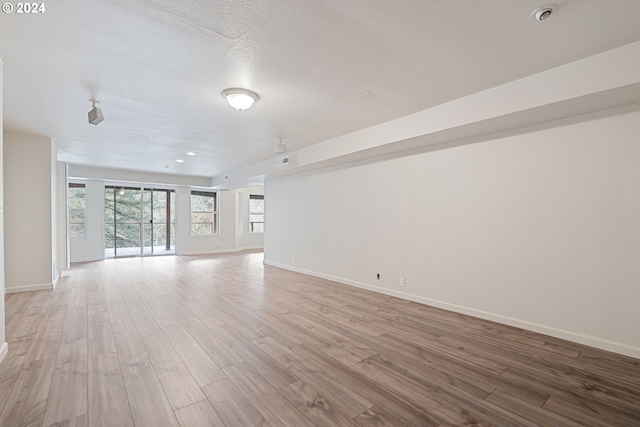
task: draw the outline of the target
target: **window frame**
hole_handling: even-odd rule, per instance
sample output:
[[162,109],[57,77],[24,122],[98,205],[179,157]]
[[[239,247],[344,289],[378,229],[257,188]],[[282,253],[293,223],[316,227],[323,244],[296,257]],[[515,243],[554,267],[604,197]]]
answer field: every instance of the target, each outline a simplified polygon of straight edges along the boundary
[[[78,240],[87,240],[87,195],[88,197],[86,183],[72,182],[68,182],[67,187],[67,232],[69,236],[69,239]],[[70,190],[73,188],[82,188],[84,191],[84,205],[81,209],[75,208],[74,210],[82,211],[82,222],[72,222],[73,215],[71,215],[72,209],[69,202],[70,198]],[[77,236],[72,234],[72,225],[77,225],[79,224],[83,226],[82,235]]]
[[[219,221],[218,214],[219,210],[218,203],[219,203],[218,192],[214,191],[194,190],[190,190],[190,235],[193,237],[217,236],[219,232]],[[194,224],[204,224],[204,222],[193,222],[193,213],[200,214],[212,214],[214,220],[209,224],[212,224],[212,231],[207,233],[199,232],[194,232]],[[193,200],[194,195],[196,196],[213,197],[213,211],[194,211]]]
[[[249,234],[264,234],[264,223],[265,223],[264,219],[265,215],[264,208],[264,195],[254,194],[250,194],[249,197],[248,222],[249,220]],[[252,200],[263,200],[263,207],[262,212],[258,212],[252,211]],[[252,215],[262,215],[262,221],[251,221]],[[254,224],[262,224],[262,231],[254,231]]]

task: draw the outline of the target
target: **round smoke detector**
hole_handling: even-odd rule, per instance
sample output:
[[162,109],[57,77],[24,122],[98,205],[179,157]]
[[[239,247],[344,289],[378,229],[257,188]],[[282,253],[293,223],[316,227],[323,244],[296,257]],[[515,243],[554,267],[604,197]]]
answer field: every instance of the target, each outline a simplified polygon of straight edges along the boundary
[[531,19],[538,21],[543,21],[547,19],[557,8],[557,6],[553,5],[548,5],[537,8],[530,15]]

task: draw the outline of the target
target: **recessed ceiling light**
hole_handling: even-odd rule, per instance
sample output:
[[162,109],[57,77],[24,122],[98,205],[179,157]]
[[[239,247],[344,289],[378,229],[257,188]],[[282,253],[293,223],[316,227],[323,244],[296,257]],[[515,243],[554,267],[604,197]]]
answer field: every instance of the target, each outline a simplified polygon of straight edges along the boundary
[[232,107],[240,111],[245,110],[251,107],[259,98],[259,97],[256,93],[249,90],[238,88],[231,88],[225,89],[222,93],[222,95]]
[[189,156],[194,156],[197,154],[194,152],[191,151],[184,153]]
[[184,160],[182,159],[176,159],[176,162],[180,163],[184,163]]
[[530,15],[531,19],[538,21],[543,21],[550,17],[551,14],[557,9],[557,5],[547,5],[535,9]]

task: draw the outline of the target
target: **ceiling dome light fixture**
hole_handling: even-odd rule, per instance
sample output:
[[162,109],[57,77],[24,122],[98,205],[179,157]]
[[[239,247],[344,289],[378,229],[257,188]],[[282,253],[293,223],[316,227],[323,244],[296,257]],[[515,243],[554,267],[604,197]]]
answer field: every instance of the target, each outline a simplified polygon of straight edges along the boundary
[[241,111],[245,110],[249,108],[257,101],[258,101],[259,97],[256,93],[249,90],[238,88],[231,88],[225,89],[222,93],[222,95],[227,101],[231,106],[237,110]]
[[537,8],[530,15],[531,19],[538,21],[543,21],[547,19],[557,8],[557,6],[555,5],[548,5]]

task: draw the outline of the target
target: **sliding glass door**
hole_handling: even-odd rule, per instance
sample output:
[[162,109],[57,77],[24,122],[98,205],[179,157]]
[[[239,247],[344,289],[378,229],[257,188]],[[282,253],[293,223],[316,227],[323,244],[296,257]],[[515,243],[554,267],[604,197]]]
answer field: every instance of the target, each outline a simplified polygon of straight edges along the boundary
[[143,255],[154,255],[172,253],[176,252],[174,243],[175,235],[175,229],[173,220],[175,208],[175,199],[173,190],[145,189],[143,196]]
[[105,188],[105,257],[128,256],[141,255],[141,218],[142,212],[141,195],[142,193],[140,188],[127,187],[117,187],[109,186]]
[[136,187],[127,187],[105,186],[105,257],[113,257],[170,254],[175,253],[175,229],[174,225],[175,205],[175,199],[173,190],[159,189],[148,189]]

